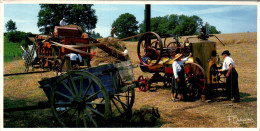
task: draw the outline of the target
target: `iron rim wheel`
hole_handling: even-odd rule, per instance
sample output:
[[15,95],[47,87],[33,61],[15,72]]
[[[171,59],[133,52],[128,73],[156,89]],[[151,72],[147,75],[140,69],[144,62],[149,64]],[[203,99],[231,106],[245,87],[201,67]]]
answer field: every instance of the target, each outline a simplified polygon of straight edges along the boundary
[[110,97],[111,101],[111,105],[112,113],[113,116],[111,117],[117,117],[125,115],[130,112],[133,106],[135,97],[135,92],[134,88],[131,88],[129,89],[125,92],[119,93],[114,95]]
[[178,46],[176,42],[172,42],[168,43],[168,45],[166,47],[169,51],[170,54],[173,58],[176,54],[176,52],[178,48]]
[[149,90],[148,83],[148,79],[142,75],[141,74],[138,78],[138,82],[140,83],[141,81],[142,85],[139,85],[138,89],[140,90],[138,91],[145,92],[148,90]]
[[195,63],[187,63],[185,64],[184,65],[184,69],[186,78],[185,80],[187,85],[186,85],[188,89],[187,94],[187,96],[190,96],[192,98],[198,98],[202,97],[200,96],[204,91],[206,87],[206,81],[204,69],[199,65]]
[[[59,79],[52,85],[51,99],[50,101],[53,114],[56,119],[61,126],[66,127],[85,127],[92,126],[97,127],[98,125],[97,119],[107,119],[110,115],[111,111],[110,110],[110,101],[108,93],[102,82],[95,76],[88,72],[82,71],[71,71],[59,77]],[[100,105],[103,108],[103,110],[100,110]],[[98,95],[103,96],[98,98]],[[94,88],[95,85],[95,90]]]
[[[153,66],[159,63],[159,62],[161,58],[163,49],[163,45],[161,39],[159,35],[153,32],[148,32],[141,36],[141,38],[139,40],[137,49],[138,57],[141,63],[146,66]],[[141,58],[146,57],[147,57],[147,60],[145,61]],[[152,60],[156,60],[156,62],[152,64],[151,63]],[[150,39],[154,39],[154,40],[149,41]],[[155,37],[155,39],[154,38],[152,37]]]

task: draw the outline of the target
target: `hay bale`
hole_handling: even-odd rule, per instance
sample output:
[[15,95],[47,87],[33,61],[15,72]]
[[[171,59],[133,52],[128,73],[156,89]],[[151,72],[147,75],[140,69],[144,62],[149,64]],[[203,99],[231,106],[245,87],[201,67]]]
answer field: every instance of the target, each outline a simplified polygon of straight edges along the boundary
[[[120,60],[110,55],[102,50],[98,48],[95,49],[97,55],[103,57],[94,57],[91,61],[91,66],[96,66],[100,64],[101,63],[114,63],[118,61],[120,61]],[[121,42],[110,43],[106,45],[111,48],[119,51],[122,52],[124,51],[125,44],[124,43],[120,41]],[[97,41],[102,42],[112,42],[118,40],[118,39],[112,37],[108,37],[106,38],[101,38],[97,39]]]

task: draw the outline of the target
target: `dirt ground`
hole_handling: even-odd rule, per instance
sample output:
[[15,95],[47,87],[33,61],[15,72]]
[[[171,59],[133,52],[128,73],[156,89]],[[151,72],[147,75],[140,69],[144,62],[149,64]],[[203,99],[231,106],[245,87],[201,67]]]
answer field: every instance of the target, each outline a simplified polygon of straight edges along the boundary
[[[221,39],[224,39],[227,44],[227,46],[217,45],[217,51],[219,55],[224,50],[228,50],[231,52],[231,56],[236,63],[236,69],[239,75],[239,85],[240,95],[243,100],[239,103],[233,103],[230,101],[209,102],[209,103],[198,100],[193,102],[172,102],[170,99],[170,89],[167,88],[163,89],[161,83],[153,85],[152,91],[140,92],[137,88],[135,92],[136,94],[133,110],[137,110],[146,105],[154,107],[158,107],[162,122],[161,127],[170,127],[174,128],[183,127],[229,127],[233,128],[238,127],[257,127],[257,69],[256,71],[257,60],[256,62],[257,54],[256,33],[252,34],[243,33],[245,34],[224,35],[220,35]],[[38,88],[39,84],[37,82],[44,77],[52,77],[56,75],[52,72],[49,73],[20,76],[4,77],[4,108],[28,105],[33,105],[39,101],[46,100],[46,98],[42,90]],[[53,127],[51,121],[52,117],[49,110],[43,110],[41,111],[36,111],[35,115],[32,115],[27,112],[4,113],[4,127]],[[20,72],[24,70],[23,61],[18,61],[10,62],[4,64],[4,74]],[[136,51],[137,47],[137,42],[124,42],[127,47],[133,64],[138,64],[139,62]],[[135,79],[140,75],[151,76],[151,73],[145,73],[140,70],[140,68],[135,68],[134,71]],[[249,39],[247,41],[243,39]]]
[[[136,89],[136,97],[134,105],[134,109],[137,109],[144,105],[148,105],[158,107],[162,117],[161,117],[164,123],[161,127],[257,127],[257,72],[256,68],[257,62],[257,54],[256,33],[240,33],[236,34],[223,34],[218,36],[227,46],[223,46],[217,41],[217,53],[220,54],[225,50],[229,50],[233,59],[236,64],[236,69],[239,75],[239,86],[240,94],[242,101],[239,103],[232,103],[231,101],[209,102],[209,103],[198,100],[194,102],[172,102],[170,99],[170,89],[163,89],[161,83],[157,84],[153,84],[155,91],[141,92]],[[137,64],[139,63],[136,51],[137,43],[128,43],[127,46],[129,50],[132,61]],[[144,73],[138,68],[134,69],[135,78],[138,78],[139,75],[151,76],[151,73]],[[220,55],[220,60],[223,60],[221,56]],[[216,39],[210,39],[216,41]]]

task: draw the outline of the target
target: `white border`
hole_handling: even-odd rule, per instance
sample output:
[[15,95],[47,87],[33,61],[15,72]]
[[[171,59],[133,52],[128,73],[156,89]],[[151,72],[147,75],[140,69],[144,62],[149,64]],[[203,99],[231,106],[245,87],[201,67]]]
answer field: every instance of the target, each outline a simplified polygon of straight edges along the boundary
[[255,1],[163,1],[165,0],[159,1],[155,1],[157,0],[151,1],[146,1],[134,0],[130,1],[110,0],[112,1],[96,0],[97,1],[92,0],[88,1],[89,0],[62,0],[64,1],[58,0],[3,0],[3,3],[18,4],[166,4],[185,5],[255,5],[259,2]]
[[[260,57],[260,25],[259,27],[260,21],[260,2],[258,2],[257,9],[257,97],[259,96],[260,92],[260,89],[258,89],[260,86],[260,76],[259,78],[260,72],[260,61],[259,63]],[[258,97],[257,101],[257,123],[258,131],[260,131],[260,109],[259,111],[260,101]]]
[[[97,1],[77,0],[79,1],[73,0],[62,0],[64,1],[58,0],[3,0],[5,1],[0,0],[0,35],[2,35],[0,38],[0,56],[1,54],[0,61],[1,68],[0,73],[0,82],[2,85],[0,88],[0,96],[2,99],[0,99],[0,131],[3,130],[16,130],[18,129],[22,131],[35,130],[35,128],[3,128],[3,47],[3,41],[4,19],[4,8],[3,4],[164,4],[187,5],[257,5],[257,41],[257,87],[260,87],[260,82],[259,84],[260,79],[259,77],[260,73],[259,71],[260,65],[259,61],[260,55],[259,48],[260,50],[260,35],[259,28],[260,28],[258,24],[260,24],[260,2],[254,1],[142,1],[138,0],[128,1],[118,1],[114,0],[108,1],[95,0]],[[60,130],[60,129],[64,131],[75,130],[84,131],[89,130],[93,130],[97,131],[98,130],[102,131],[106,130],[110,131],[123,130],[128,130],[130,131],[138,129],[145,130],[153,131],[154,130],[164,130],[171,131],[176,130],[180,131],[189,130],[196,130],[208,131],[209,129],[209,128],[178,128],[136,128],[97,128],[99,129],[93,128],[68,128],[48,128],[48,130]],[[210,128],[210,129],[210,130],[215,131],[219,130],[224,131],[238,131],[242,130],[253,131],[260,131],[259,127],[260,125],[260,110],[257,108],[257,128]],[[40,131],[44,131],[47,129],[45,128],[39,128],[36,130]],[[260,92],[259,88],[257,91],[257,96],[259,96]],[[258,98],[257,103],[257,107],[260,105],[259,103],[260,101]]]
[[4,88],[3,79],[3,58],[4,54],[3,56],[4,52],[3,54],[4,49],[3,42],[3,34],[4,36],[3,32],[4,28],[3,25],[4,27],[3,21],[4,23],[4,11],[3,7],[2,0],[0,2],[0,36],[1,34],[0,39],[0,57],[1,55],[0,60],[0,85],[1,83],[0,90],[0,129],[1,127],[0,131],[3,127],[3,106],[4,108],[3,101],[4,96],[3,93],[3,86]]

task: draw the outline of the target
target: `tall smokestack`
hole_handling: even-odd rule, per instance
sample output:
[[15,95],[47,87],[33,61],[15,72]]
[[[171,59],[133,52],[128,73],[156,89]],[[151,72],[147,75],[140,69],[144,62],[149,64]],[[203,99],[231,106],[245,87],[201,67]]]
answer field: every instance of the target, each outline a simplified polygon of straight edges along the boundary
[[151,23],[151,5],[150,4],[146,4],[145,7],[145,31],[147,32],[151,31],[151,25],[150,27]]

